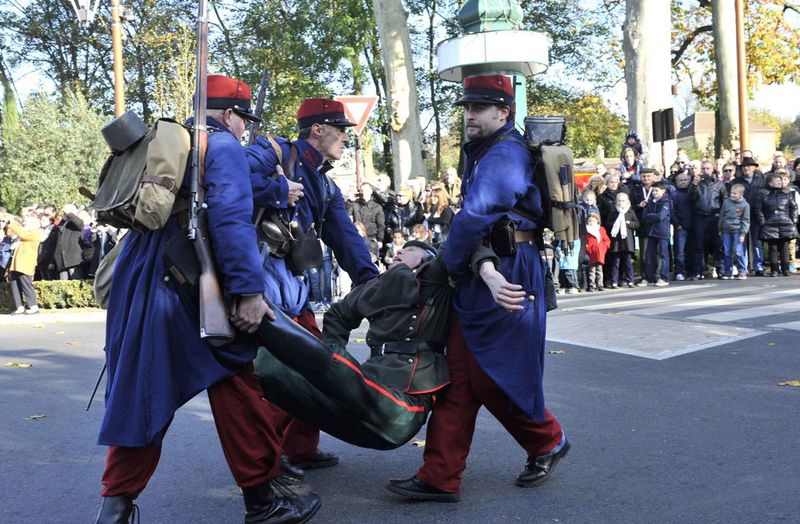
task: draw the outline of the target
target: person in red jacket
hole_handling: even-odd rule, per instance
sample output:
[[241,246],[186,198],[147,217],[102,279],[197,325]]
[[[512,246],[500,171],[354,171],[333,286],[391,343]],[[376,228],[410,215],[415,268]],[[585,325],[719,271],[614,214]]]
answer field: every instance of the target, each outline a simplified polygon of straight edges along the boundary
[[589,274],[587,291],[603,291],[603,266],[605,262],[606,254],[610,246],[611,241],[605,230],[600,224],[600,218],[598,214],[590,213],[586,220],[586,253],[589,259]]

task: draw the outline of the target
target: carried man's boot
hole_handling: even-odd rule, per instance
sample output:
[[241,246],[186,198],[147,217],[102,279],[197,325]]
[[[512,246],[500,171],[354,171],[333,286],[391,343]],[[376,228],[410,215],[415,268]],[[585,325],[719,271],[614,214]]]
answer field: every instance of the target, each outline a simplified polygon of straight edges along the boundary
[[298,524],[307,522],[314,516],[321,506],[321,500],[319,496],[310,492],[303,494],[295,488],[291,488],[274,479],[259,485],[242,489],[246,510],[245,524]]
[[96,520],[96,524],[127,524],[132,517],[136,508],[132,499],[124,496],[103,497],[102,505]]

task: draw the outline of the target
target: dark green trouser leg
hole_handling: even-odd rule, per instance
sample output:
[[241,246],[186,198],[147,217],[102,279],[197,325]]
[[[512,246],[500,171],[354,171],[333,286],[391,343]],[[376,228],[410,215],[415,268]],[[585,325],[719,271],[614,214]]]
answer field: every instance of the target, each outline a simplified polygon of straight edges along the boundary
[[271,350],[260,349],[254,364],[266,398],[292,414],[318,427],[330,435],[357,446],[378,449],[393,449],[407,442],[416,435],[426,420],[431,404],[431,395],[407,395],[386,387],[364,375],[360,365],[343,347],[327,346],[283,314],[275,323],[263,324],[258,333],[261,343]]

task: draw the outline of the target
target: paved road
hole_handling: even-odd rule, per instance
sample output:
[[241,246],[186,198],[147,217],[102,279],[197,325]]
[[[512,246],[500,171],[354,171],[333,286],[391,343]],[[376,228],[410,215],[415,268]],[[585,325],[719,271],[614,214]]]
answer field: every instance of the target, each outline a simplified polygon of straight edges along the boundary
[[[481,413],[460,504],[407,503],[382,489],[386,478],[412,474],[421,461],[421,448],[408,445],[390,453],[359,449],[323,436],[323,448],[340,453],[340,466],[309,473],[309,480],[325,500],[315,523],[515,522],[534,523],[746,522],[800,522],[800,416],[800,388],[778,386],[778,382],[800,379],[800,350],[797,343],[800,278],[752,279],[745,282],[702,281],[656,289],[623,290],[564,297],[559,310],[550,317],[546,388],[549,406],[563,423],[574,446],[551,483],[536,489],[522,490],[511,483],[525,461],[522,452],[491,416]],[[105,450],[93,444],[102,414],[102,401],[85,413],[84,406],[102,363],[103,318],[95,313],[0,319],[0,456],[3,488],[0,492],[0,523],[93,522]],[[160,468],[139,501],[145,523],[241,523],[242,505],[219,448],[205,394],[180,409],[166,439]],[[363,331],[353,335],[356,356],[364,358]],[[1,366],[8,362],[34,364],[27,368]]]

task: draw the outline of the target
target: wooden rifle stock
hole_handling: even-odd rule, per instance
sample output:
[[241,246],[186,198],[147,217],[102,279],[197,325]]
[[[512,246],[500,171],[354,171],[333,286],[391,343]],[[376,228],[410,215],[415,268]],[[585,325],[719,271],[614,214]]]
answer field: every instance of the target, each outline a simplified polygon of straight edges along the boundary
[[229,312],[225,305],[219,281],[216,274],[214,259],[209,237],[205,199],[205,191],[203,186],[205,157],[208,143],[208,133],[206,125],[208,37],[208,17],[207,0],[200,0],[198,11],[197,46],[197,66],[193,134],[193,147],[191,157],[191,199],[188,235],[193,242],[200,269],[199,286],[199,309],[200,337],[216,348],[233,341],[235,333],[228,319]]

